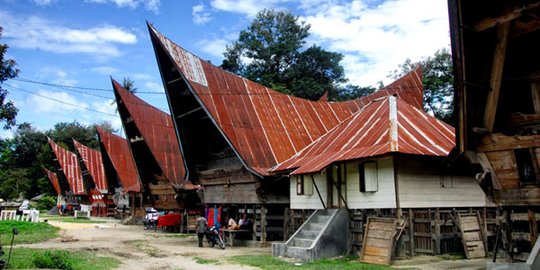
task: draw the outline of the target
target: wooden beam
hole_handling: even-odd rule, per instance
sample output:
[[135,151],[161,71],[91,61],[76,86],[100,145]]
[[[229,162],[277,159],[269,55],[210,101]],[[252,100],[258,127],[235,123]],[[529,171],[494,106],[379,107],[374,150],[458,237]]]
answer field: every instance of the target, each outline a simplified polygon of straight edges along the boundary
[[498,32],[497,34],[498,42],[495,47],[492,67],[491,72],[490,86],[491,90],[488,94],[484,116],[484,126],[489,132],[493,131],[498,103],[505,59],[509,36],[510,30],[510,24],[511,23],[507,22],[498,26]]
[[516,149],[531,148],[540,147],[540,135],[518,136],[508,136],[498,133],[495,134],[487,135],[482,140],[481,144],[477,147],[476,151],[480,153],[483,152],[488,152],[510,150]]
[[537,114],[540,114],[540,84],[537,80],[536,82],[531,83],[531,91],[534,108],[534,112]]
[[502,24],[507,23],[511,21],[519,18],[526,12],[532,9],[538,8],[540,6],[540,2],[536,2],[538,3],[533,3],[514,10],[504,14],[498,17],[492,18],[487,18],[479,21],[474,27],[476,31],[480,32]]

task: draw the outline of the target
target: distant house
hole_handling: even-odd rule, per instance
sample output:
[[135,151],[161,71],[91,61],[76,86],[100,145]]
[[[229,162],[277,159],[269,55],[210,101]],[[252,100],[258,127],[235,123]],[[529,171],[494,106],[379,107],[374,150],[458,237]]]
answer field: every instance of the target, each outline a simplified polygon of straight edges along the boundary
[[142,190],[141,185],[131,153],[126,139],[106,131],[100,128],[97,128],[100,145],[100,150],[103,162],[104,171],[108,181],[109,191],[114,195],[113,199],[116,205],[118,210],[123,212],[128,209],[135,212],[136,197],[140,197]]
[[117,82],[112,80],[113,87],[119,112],[128,142],[129,148],[135,162],[135,166],[144,191],[144,198],[140,197],[139,206],[149,202],[156,209],[171,210],[185,209],[189,201],[187,197],[197,200],[195,193],[196,187],[189,181],[185,180],[184,162],[181,155],[171,118],[168,114],[150,105],[126,90]]
[[74,153],[65,149],[57,144],[49,137],[48,142],[55,156],[55,162],[57,166],[57,171],[56,173],[61,182],[65,180],[69,185],[69,190],[64,193],[68,204],[77,205],[80,203],[89,204],[88,191],[92,185],[88,179],[83,178],[77,155]]
[[106,177],[101,154],[99,151],[92,149],[73,139],[74,144],[79,160],[79,164],[81,168],[81,172],[84,178],[88,178],[92,183],[92,185],[88,191],[88,193],[91,203],[93,216],[107,216],[110,208],[112,211],[115,207],[112,197],[113,192],[109,193],[109,185]]

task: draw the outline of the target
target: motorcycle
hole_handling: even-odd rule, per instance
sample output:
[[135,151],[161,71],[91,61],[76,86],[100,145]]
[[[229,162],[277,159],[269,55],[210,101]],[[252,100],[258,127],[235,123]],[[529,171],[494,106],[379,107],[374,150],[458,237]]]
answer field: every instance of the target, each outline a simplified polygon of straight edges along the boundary
[[213,226],[209,228],[205,233],[208,243],[211,247],[213,247],[217,244],[221,249],[225,249],[226,246],[222,236],[220,233],[220,232],[216,226]]
[[143,226],[144,230],[152,230],[156,231],[157,229],[157,221],[159,217],[159,213],[156,210],[152,209],[148,209],[147,208],[145,217],[143,219]]

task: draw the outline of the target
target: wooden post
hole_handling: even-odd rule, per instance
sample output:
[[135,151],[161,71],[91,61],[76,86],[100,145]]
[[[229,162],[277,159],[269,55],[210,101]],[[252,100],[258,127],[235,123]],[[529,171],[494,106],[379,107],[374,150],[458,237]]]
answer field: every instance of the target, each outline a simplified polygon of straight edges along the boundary
[[266,224],[267,226],[266,219],[266,209],[264,205],[261,205],[261,244],[265,244],[266,242]]
[[536,242],[537,236],[537,224],[536,219],[535,212],[530,209],[528,209],[528,215],[530,231],[530,242],[533,247]]
[[491,90],[488,94],[486,104],[484,116],[484,127],[491,133],[493,129],[496,117],[497,108],[498,108],[499,95],[502,81],[503,69],[505,61],[506,51],[508,43],[511,23],[509,21],[498,26],[497,35],[498,42],[495,47],[491,72],[490,85]]
[[413,210],[411,209],[409,209],[409,239],[410,251],[411,257],[415,256],[415,252],[414,235],[414,224],[413,220],[414,220]]
[[482,211],[482,232],[483,240],[486,245],[486,255],[488,251],[487,248],[488,238],[487,233],[488,235],[487,222],[487,210],[485,206]]
[[435,246],[433,250],[434,250],[434,254],[438,255],[441,254],[441,227],[440,216],[440,212],[439,208],[437,208],[435,209],[434,226],[435,233],[434,236],[434,242]]

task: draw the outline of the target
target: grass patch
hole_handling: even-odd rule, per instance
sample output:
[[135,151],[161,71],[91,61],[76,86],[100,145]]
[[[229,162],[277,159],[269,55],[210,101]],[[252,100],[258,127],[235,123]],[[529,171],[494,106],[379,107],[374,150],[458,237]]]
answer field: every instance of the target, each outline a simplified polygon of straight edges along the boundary
[[439,258],[443,260],[460,260],[465,259],[465,257],[463,253],[451,253],[449,254],[444,254],[437,256]]
[[304,263],[296,263],[283,261],[269,255],[241,255],[239,256],[234,256],[229,259],[231,262],[251,266],[258,267],[264,270],[280,270],[291,269],[314,270],[339,269],[351,270],[355,269],[372,270],[383,270],[394,269],[393,267],[386,266],[367,264],[359,262],[356,257],[348,257],[333,259],[322,259],[314,262]]
[[23,248],[14,248],[9,266],[10,269],[37,269],[41,268],[58,269],[87,270],[104,270],[117,268],[120,264],[120,261],[114,258],[106,257],[98,257],[94,253],[86,251],[76,251],[72,252],[68,251],[35,249]]
[[39,223],[16,221],[0,221],[0,235],[2,243],[7,246],[11,244],[12,230],[14,228],[18,228],[19,234],[15,236],[14,240],[14,244],[29,243],[36,243],[44,241],[53,238],[58,237],[59,228],[50,225],[46,223]]
[[216,264],[220,261],[213,259],[206,259],[198,257],[196,257],[193,259],[197,262],[195,263],[202,264]]
[[88,219],[87,217],[81,217],[76,219],[72,217],[68,216],[46,216],[41,218],[45,219],[49,221],[58,221],[72,223],[96,223],[94,224],[101,223],[106,223],[105,221]]
[[123,241],[123,243],[134,247],[138,250],[147,254],[151,256],[151,257],[155,257],[159,258],[161,257],[165,257],[165,255],[157,248],[148,244],[148,241],[142,240],[126,240],[128,241]]

